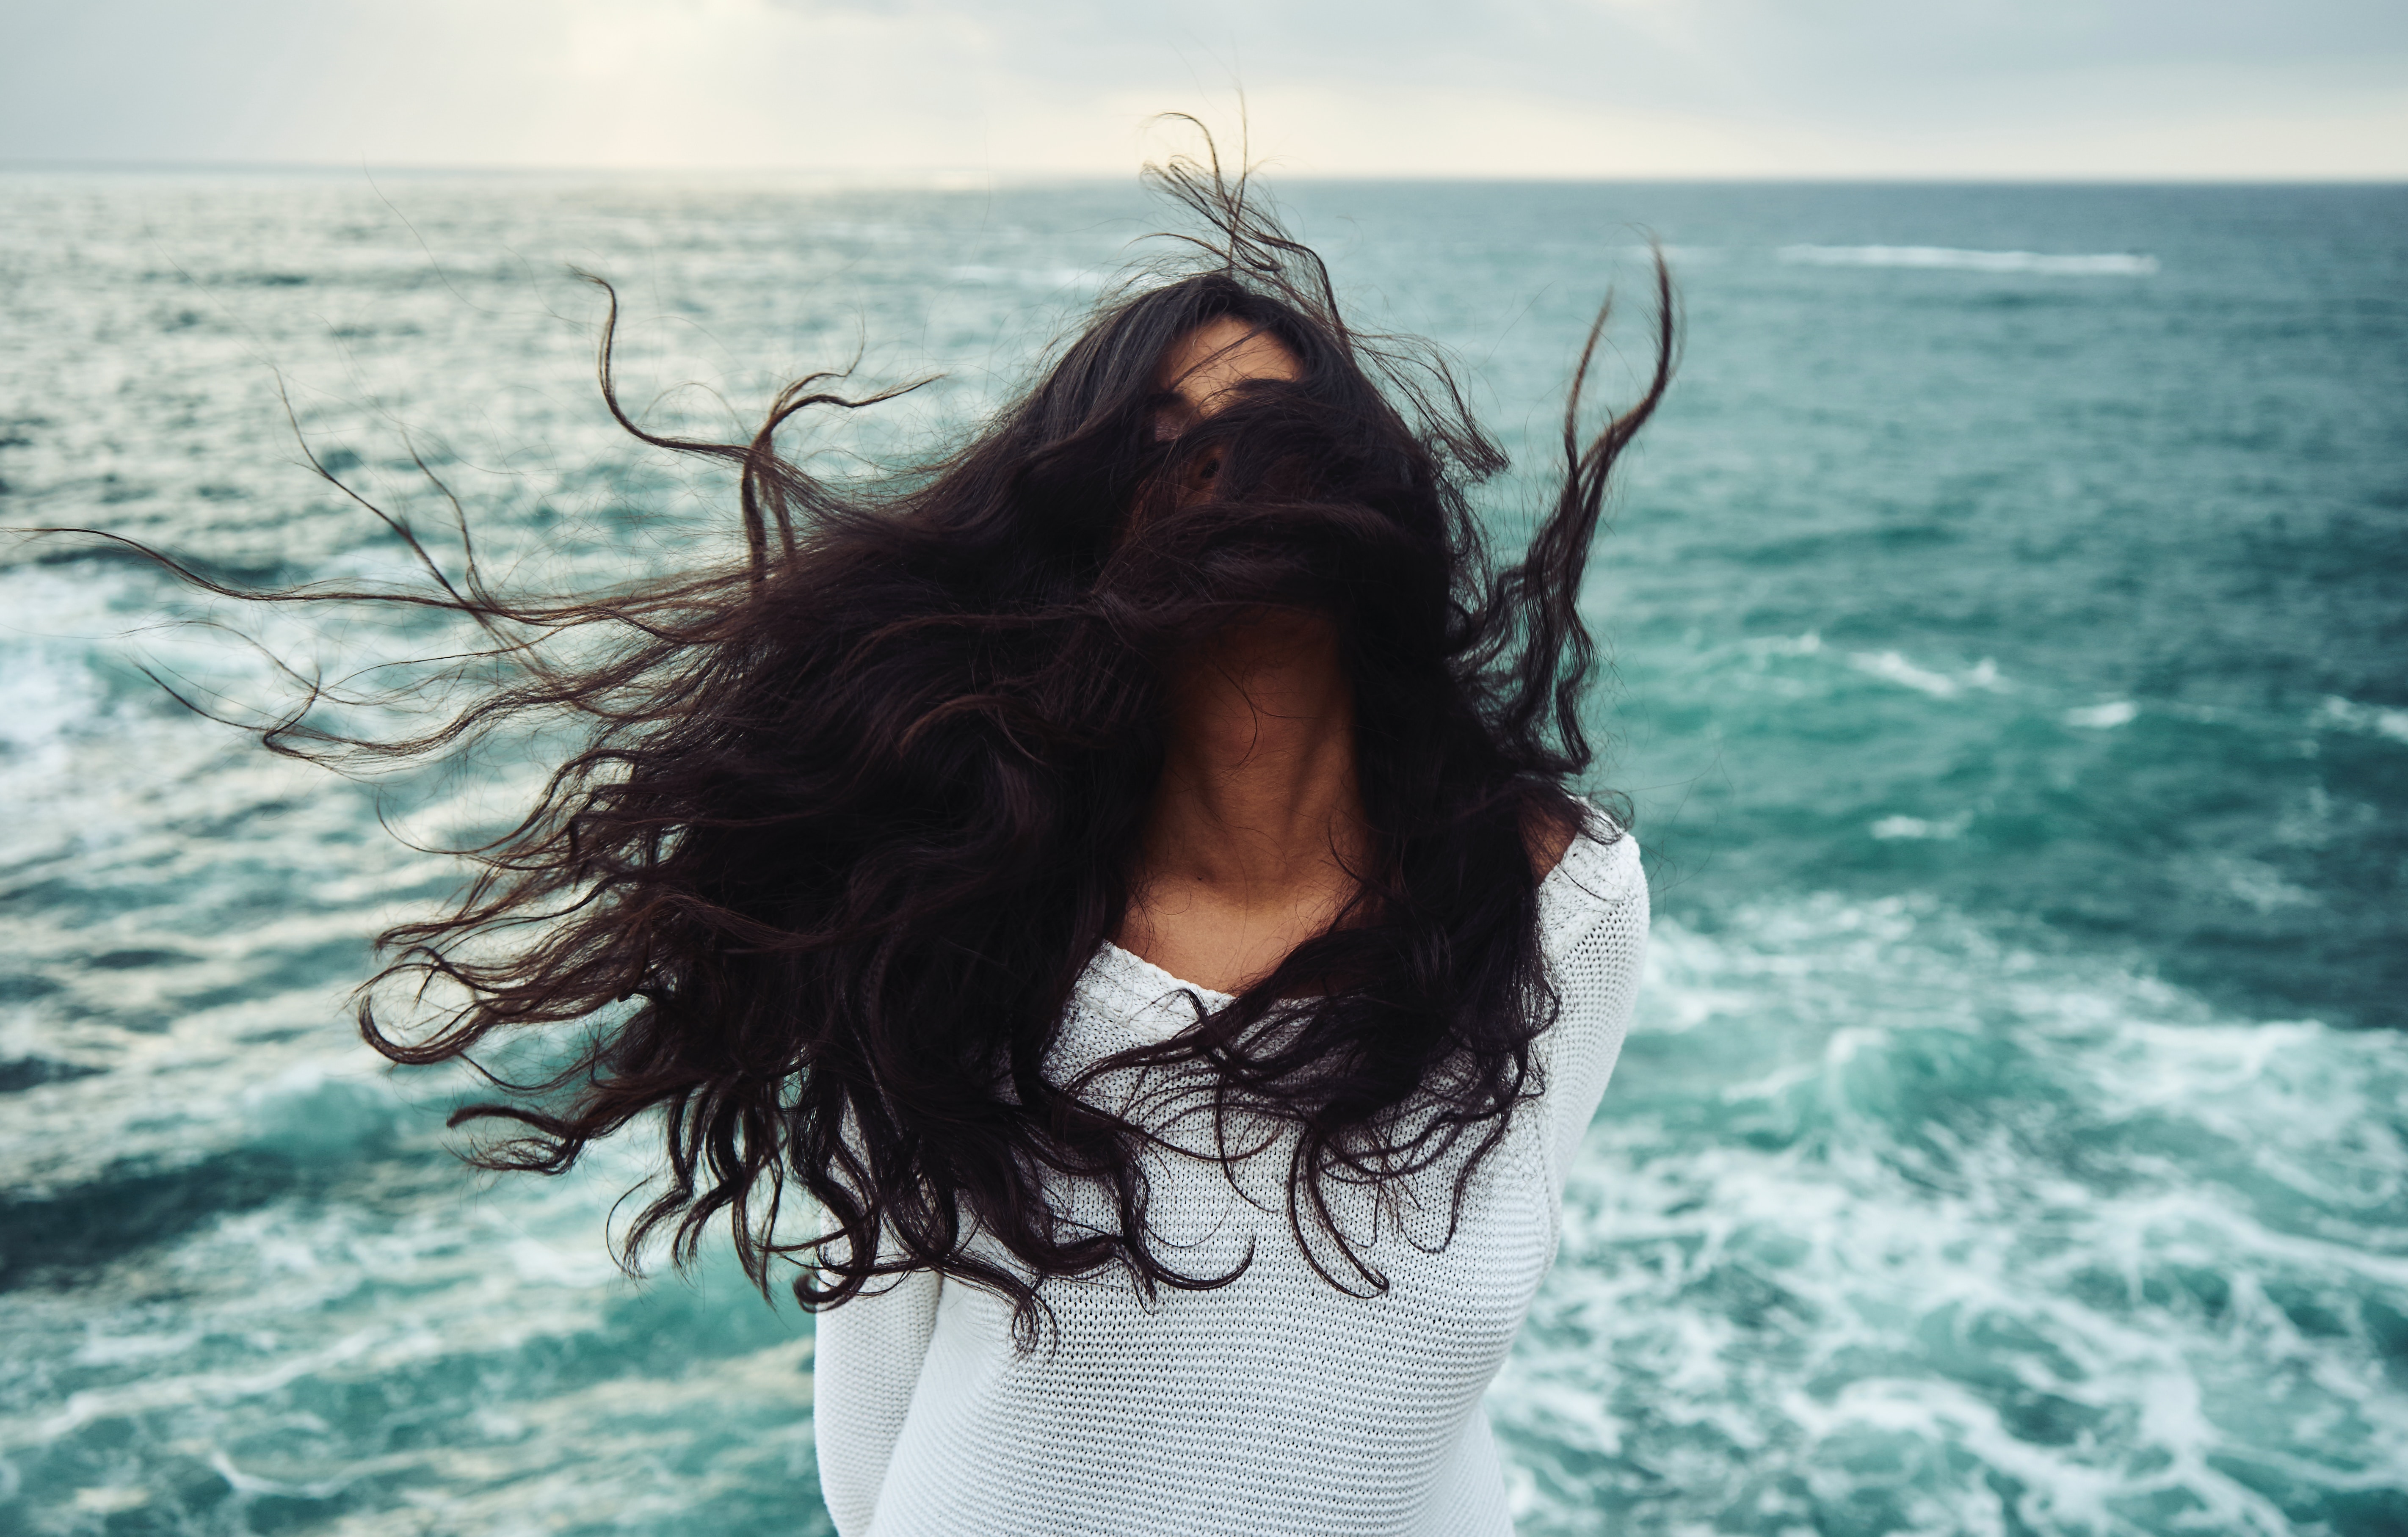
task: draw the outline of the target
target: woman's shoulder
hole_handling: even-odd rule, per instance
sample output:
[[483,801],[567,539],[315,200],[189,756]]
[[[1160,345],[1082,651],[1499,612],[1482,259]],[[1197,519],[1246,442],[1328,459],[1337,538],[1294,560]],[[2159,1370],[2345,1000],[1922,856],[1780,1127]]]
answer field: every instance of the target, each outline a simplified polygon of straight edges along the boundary
[[1643,909],[1646,886],[1639,842],[1628,829],[1609,813],[1584,800],[1579,803],[1583,815],[1578,825],[1562,829],[1553,863],[1545,868],[1540,885],[1542,932],[1551,943],[1569,942],[1588,927],[1592,920],[1611,911],[1629,912],[1635,902]]

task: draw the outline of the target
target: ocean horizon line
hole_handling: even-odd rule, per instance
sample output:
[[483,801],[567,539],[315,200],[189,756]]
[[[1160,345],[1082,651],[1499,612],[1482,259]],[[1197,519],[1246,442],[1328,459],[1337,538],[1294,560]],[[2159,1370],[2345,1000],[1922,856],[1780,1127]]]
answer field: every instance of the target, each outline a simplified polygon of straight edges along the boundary
[[[85,174],[142,176],[324,176],[362,174],[425,179],[505,180],[515,178],[583,177],[622,180],[683,177],[724,181],[753,178],[813,181],[847,187],[890,187],[927,190],[1118,183],[1137,172],[1037,167],[679,165],[401,163],[290,160],[180,160],[0,156],[0,175]],[[2285,188],[2408,188],[2408,173],[2396,177],[2120,174],[2110,172],[2083,176],[2004,173],[1627,173],[1589,175],[1455,171],[1326,172],[1283,165],[1271,156],[1256,170],[1284,184],[1532,185],[1782,187],[2167,188],[2258,190]]]

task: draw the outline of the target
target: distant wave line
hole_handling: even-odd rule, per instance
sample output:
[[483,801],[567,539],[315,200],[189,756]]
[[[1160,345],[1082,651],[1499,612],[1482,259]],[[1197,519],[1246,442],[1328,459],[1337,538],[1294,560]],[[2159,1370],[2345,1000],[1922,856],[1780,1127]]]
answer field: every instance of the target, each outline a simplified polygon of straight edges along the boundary
[[2160,265],[2154,255],[2128,253],[2049,254],[2017,251],[1986,251],[1919,246],[1832,246],[1796,244],[1779,248],[1778,256],[1782,262],[1807,265],[1939,268],[2068,276],[2095,275],[2144,276],[2157,273]]

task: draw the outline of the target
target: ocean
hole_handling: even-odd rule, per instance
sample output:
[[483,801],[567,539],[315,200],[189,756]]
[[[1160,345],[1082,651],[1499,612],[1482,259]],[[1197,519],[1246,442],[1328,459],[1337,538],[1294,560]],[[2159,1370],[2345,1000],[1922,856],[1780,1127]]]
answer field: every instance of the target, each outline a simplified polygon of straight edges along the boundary
[[[1677,387],[1629,464],[1586,599],[1612,662],[1592,708],[1610,746],[1594,780],[1633,797],[1658,920],[1638,1024],[1571,1181],[1562,1257],[1491,1400],[1521,1533],[2397,1534],[2408,1526],[2408,194],[2404,187],[1273,184],[1274,189],[1365,326],[1425,334],[1448,351],[1517,464],[1481,501],[1509,540],[1536,505],[1579,336],[1610,286],[1623,296],[1600,398],[1626,395],[1643,362],[1647,243],[1660,239],[1682,288],[1687,346]],[[429,653],[418,623],[209,606],[89,541],[0,539],[0,1531],[34,1533],[824,1533],[810,1450],[810,1319],[758,1299],[725,1258],[636,1283],[607,1259],[605,1228],[651,1154],[631,1144],[561,1180],[470,1176],[445,1149],[457,1076],[387,1070],[352,1036],[345,1001],[380,926],[441,898],[458,871],[420,845],[506,809],[528,759],[377,785],[288,764],[174,704],[144,666],[225,712],[273,708],[280,662],[329,674]],[[870,475],[977,420],[1168,216],[1129,185],[884,187],[798,180],[349,172],[0,175],[0,525],[93,524],[164,544],[239,582],[408,574],[392,539],[306,470],[278,391],[325,463],[435,537],[448,526],[415,451],[471,509],[487,568],[534,582],[603,582],[691,559],[737,539],[725,480],[632,443],[605,418],[590,376],[599,304],[571,266],[612,279],[627,304],[624,389],[654,424],[729,435],[789,376],[855,360],[864,381],[941,380],[804,444],[822,474]]]

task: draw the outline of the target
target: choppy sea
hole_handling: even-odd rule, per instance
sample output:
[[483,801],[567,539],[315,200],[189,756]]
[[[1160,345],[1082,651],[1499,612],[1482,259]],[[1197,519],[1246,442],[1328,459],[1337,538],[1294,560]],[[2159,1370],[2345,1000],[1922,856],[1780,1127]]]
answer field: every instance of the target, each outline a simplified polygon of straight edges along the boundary
[[[1521,465],[1485,501],[1509,535],[1529,510],[1580,331],[1610,283],[1639,298],[1647,237],[1664,241],[1687,306],[1682,379],[1630,468],[1588,599],[1615,667],[1594,709],[1652,861],[1659,925],[1639,1024],[1572,1181],[1563,1256],[1491,1401],[1523,1533],[2401,1533],[2408,1521],[2408,188],[1294,184],[1283,194],[1366,323],[1426,334],[1450,350]],[[606,1260],[604,1224],[648,1154],[633,1145],[563,1181],[468,1177],[438,1128],[456,1080],[386,1071],[351,1035],[344,1001],[383,922],[441,898],[457,871],[394,837],[474,820],[513,772],[376,787],[291,765],[175,706],[137,668],[165,668],[228,711],[277,697],[268,656],[337,670],[424,649],[407,625],[201,609],[145,567],[70,541],[0,542],[0,1531],[33,1533],[821,1533],[809,1430],[810,1321],[752,1295],[726,1262],[636,1285]],[[98,524],[163,543],[247,582],[404,573],[393,542],[303,468],[277,386],[328,464],[434,532],[446,514],[408,459],[414,447],[472,509],[489,567],[537,581],[608,581],[734,538],[727,485],[634,445],[605,421],[589,373],[599,308],[570,263],[616,280],[628,304],[627,392],[659,424],[730,432],[787,376],[858,357],[863,379],[945,381],[811,444],[825,474],[869,473],[992,406],[1165,215],[1125,186],[878,188],[780,180],[385,174],[0,175],[0,524]],[[1635,301],[1601,383],[1625,389],[1646,352]]]

